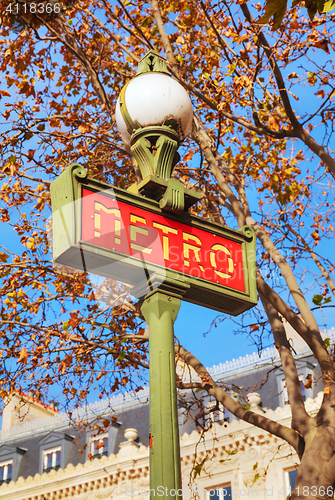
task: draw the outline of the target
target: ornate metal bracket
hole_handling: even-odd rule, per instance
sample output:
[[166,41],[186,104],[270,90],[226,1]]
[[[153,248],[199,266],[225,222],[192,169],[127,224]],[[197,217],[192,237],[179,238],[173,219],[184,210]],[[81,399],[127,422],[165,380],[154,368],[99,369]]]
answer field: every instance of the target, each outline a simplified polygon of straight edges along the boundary
[[132,152],[139,166],[143,180],[150,175],[165,179],[170,179],[174,165],[179,161],[179,156],[177,152],[179,141],[178,135],[171,129],[165,126],[159,127],[145,127],[134,133],[130,143]]

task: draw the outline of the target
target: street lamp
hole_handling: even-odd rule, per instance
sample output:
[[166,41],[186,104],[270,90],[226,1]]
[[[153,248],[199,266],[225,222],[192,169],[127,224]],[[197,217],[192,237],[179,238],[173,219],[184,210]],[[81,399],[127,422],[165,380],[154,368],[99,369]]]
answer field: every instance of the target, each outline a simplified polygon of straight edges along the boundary
[[132,286],[132,295],[142,299],[141,309],[149,328],[150,418],[150,495],[153,500],[157,497],[180,499],[181,483],[173,325],[180,307],[181,299],[228,314],[237,315],[253,307],[257,302],[255,271],[255,234],[248,225],[237,231],[188,214],[186,210],[202,196],[195,191],[185,189],[183,184],[172,176],[173,167],[179,161],[178,146],[189,131],[192,121],[192,106],[188,95],[181,85],[168,75],[165,60],[156,52],[150,51],[139,64],[138,75],[122,89],[116,108],[116,117],[119,130],[137,162],[143,180],[127,191],[90,178],[85,168],[78,164],[72,164],[55,179],[50,187],[53,216],[53,258],[55,262],[120,281]]
[[[116,106],[116,119],[118,128],[124,139],[130,143],[133,133],[148,127],[157,129],[158,134],[162,133],[161,126],[174,131],[176,140],[184,140],[191,126],[193,114],[191,101],[187,92],[178,82],[169,76],[164,59],[154,51],[150,51],[140,63],[136,77],[129,81],[122,90]],[[132,144],[137,140],[132,139]]]
[[177,149],[188,133],[192,123],[193,113],[190,97],[183,87],[175,80],[169,76],[165,59],[152,50],[140,61],[137,75],[124,86],[117,101],[115,116],[118,129],[124,140],[129,145],[138,165],[143,179],[137,187],[139,192],[143,195],[158,200],[162,209],[177,213],[181,213],[199,199],[196,192],[184,189],[184,185],[176,179],[171,179],[172,169],[180,159]]
[[[115,115],[118,129],[124,140],[128,144],[141,172],[142,180],[137,186],[138,192],[147,197],[157,200],[161,209],[179,214],[199,199],[198,193],[183,189],[184,185],[176,179],[171,178],[173,168],[179,160],[177,149],[188,133],[192,123],[193,114],[191,101],[185,89],[175,80],[169,76],[165,60],[156,51],[150,51],[140,62],[137,75],[124,86],[117,102]],[[181,281],[175,280],[168,283],[165,279],[163,284],[145,296],[141,309],[149,327],[150,419],[150,496],[153,500],[157,494],[164,491],[164,498],[181,498],[181,477],[175,365],[173,325],[180,307],[180,299],[187,289],[187,285]]]

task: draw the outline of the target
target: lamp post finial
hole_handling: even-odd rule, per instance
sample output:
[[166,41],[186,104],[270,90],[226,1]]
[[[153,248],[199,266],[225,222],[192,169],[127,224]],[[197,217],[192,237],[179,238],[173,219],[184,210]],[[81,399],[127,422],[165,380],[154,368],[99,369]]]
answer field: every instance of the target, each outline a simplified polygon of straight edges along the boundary
[[150,50],[140,61],[138,67],[137,75],[149,72],[157,72],[169,74],[169,72],[167,68],[166,59],[159,54],[159,53],[154,50]]

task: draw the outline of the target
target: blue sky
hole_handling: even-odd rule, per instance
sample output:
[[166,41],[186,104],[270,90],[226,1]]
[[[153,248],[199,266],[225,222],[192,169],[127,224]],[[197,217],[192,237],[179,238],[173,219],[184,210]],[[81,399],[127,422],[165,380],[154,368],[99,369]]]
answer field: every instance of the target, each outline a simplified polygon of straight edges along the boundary
[[235,326],[230,318],[226,314],[226,319],[215,327],[210,328],[212,323],[218,316],[223,317],[221,313],[188,303],[182,302],[181,308],[175,323],[175,334],[184,348],[191,351],[204,365],[208,367],[256,351],[256,347],[252,343],[245,335],[234,335],[233,331]]

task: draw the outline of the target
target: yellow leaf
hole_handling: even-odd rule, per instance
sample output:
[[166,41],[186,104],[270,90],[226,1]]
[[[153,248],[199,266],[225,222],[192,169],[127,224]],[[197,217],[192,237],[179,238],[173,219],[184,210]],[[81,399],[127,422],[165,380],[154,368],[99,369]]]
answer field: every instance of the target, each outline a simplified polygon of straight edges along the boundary
[[317,242],[321,239],[317,230],[314,230],[312,234],[311,232],[311,235],[316,242]]

